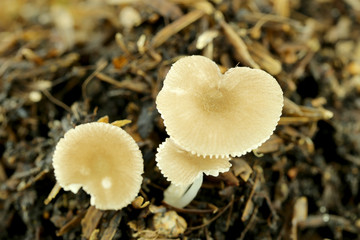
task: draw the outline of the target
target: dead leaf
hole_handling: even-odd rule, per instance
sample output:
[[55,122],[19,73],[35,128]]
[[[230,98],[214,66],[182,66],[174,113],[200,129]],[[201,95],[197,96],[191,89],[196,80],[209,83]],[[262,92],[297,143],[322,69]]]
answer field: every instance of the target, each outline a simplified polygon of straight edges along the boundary
[[175,211],[171,210],[164,213],[156,213],[153,217],[153,223],[155,230],[156,230],[162,235],[169,237],[178,237],[179,235],[184,233],[187,228],[187,224],[184,218],[178,215]]
[[232,162],[232,166],[231,168],[234,173],[235,176],[239,176],[244,180],[242,181],[247,182],[251,175],[253,171],[246,161],[241,158],[234,158],[230,161]]

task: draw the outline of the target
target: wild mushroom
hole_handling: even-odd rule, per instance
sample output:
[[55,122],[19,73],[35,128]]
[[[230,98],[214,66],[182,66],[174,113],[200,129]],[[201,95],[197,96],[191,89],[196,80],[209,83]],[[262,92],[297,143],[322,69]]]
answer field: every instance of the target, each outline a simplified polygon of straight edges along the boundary
[[82,187],[85,191],[91,195],[91,205],[95,205],[96,208],[104,210],[112,209],[116,210],[127,206],[136,196],[139,192],[142,180],[143,166],[143,161],[141,152],[132,137],[119,127],[107,123],[97,122],[93,122],[80,125],[66,132],[63,138],[57,143],[53,158],[53,164],[56,178],[60,186],[75,193]]
[[240,156],[256,148],[268,139],[273,132],[281,115],[283,103],[283,93],[277,81],[270,75],[264,71],[245,67],[236,67],[230,69],[222,75],[217,65],[208,58],[201,56],[190,56],[182,58],[173,64],[164,81],[163,86],[156,99],[157,107],[163,119],[168,133],[175,142],[186,150],[204,156]]
[[228,171],[231,166],[230,159],[227,157],[215,159],[217,158],[204,157],[195,155],[182,149],[178,146],[168,137],[159,147],[156,156],[157,165],[163,174],[171,183],[164,193],[164,201],[173,206],[181,208],[190,203],[195,197],[201,186],[203,179],[203,172],[207,175],[217,176],[219,173]]

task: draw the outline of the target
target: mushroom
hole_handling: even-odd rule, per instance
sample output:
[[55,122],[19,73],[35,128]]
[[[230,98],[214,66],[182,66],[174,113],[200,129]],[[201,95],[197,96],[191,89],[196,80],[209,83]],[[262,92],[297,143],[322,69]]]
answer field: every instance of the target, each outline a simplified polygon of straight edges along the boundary
[[225,74],[221,73],[214,61],[202,56],[189,56],[179,59],[170,69],[163,83],[163,88],[159,93],[156,100],[157,107],[164,121],[168,134],[177,144],[186,150],[204,156],[240,156],[256,148],[268,139],[275,129],[281,115],[283,103],[283,93],[277,81],[270,75],[264,71],[245,67],[237,67],[229,69]]
[[82,187],[85,191],[91,195],[91,199],[90,203],[99,209],[106,210],[112,209],[117,210],[127,206],[137,196],[142,182],[143,164],[142,155],[136,143],[129,134],[119,127],[107,123],[99,122],[93,122],[80,125],[66,132],[64,136],[57,144],[53,157],[53,164],[56,178],[61,187],[65,190],[69,190],[75,193]]
[[228,171],[231,166],[230,159],[229,157],[219,158],[214,158],[199,156],[193,154],[182,149],[174,143],[175,142],[168,137],[159,147],[156,156],[157,165],[162,173],[171,183],[164,193],[164,201],[169,204],[175,207],[182,208],[191,202],[195,197],[201,186],[203,179],[203,172],[207,175],[217,176],[219,173]]

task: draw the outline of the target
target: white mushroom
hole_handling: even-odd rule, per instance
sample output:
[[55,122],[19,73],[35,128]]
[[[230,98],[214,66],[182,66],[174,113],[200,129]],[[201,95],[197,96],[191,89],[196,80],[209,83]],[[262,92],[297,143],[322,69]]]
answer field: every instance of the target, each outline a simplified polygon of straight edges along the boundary
[[61,187],[65,190],[70,190],[75,193],[82,187],[85,191],[91,195],[91,205],[95,205],[96,208],[105,210],[110,209],[120,209],[128,205],[137,196],[142,182],[143,164],[142,155],[137,145],[130,135],[126,133],[123,129],[107,123],[97,122],[80,125],[68,131],[58,143],[53,156],[53,164],[56,178]]
[[235,67],[222,74],[216,64],[208,58],[201,56],[189,56],[181,59],[174,63],[164,80],[164,84],[156,99],[157,107],[163,118],[168,133],[175,142],[186,150],[204,156],[240,156],[256,148],[268,139],[275,129],[281,115],[283,103],[283,93],[277,81],[270,75],[264,71],[245,67]]
[[164,201],[173,206],[181,208],[190,203],[195,197],[201,186],[203,179],[203,172],[207,175],[218,176],[219,173],[228,171],[231,166],[230,158],[226,157],[222,158],[213,158],[194,155],[182,149],[178,146],[169,138],[159,146],[156,156],[157,165],[163,174],[171,183],[171,184],[164,194]]

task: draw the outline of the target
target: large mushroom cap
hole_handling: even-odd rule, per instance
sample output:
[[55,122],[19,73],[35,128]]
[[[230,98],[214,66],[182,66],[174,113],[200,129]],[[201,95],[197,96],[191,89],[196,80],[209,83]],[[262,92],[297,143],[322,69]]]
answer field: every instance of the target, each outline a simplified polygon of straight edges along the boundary
[[76,193],[81,186],[91,196],[91,204],[100,209],[121,209],[130,203],[136,196],[139,192],[142,180],[143,166],[142,155],[137,145],[130,135],[120,128],[106,123],[95,122],[80,125],[73,129],[69,130],[57,144],[53,157],[53,164],[56,178],[61,187],[66,190],[70,190]]
[[186,151],[182,149],[178,146],[168,137],[159,147],[156,156],[157,165],[161,171],[164,176],[172,183],[176,185],[189,185],[193,183],[196,179],[204,173],[207,175],[217,176],[219,173],[228,171],[232,164],[228,161],[231,159],[227,157],[221,158],[214,158],[198,156]]
[[204,156],[210,155],[226,155],[239,156],[258,147],[269,138],[276,126],[282,112],[283,100],[283,93],[277,81],[269,74],[261,70],[244,67],[236,67],[228,70],[225,74],[221,74],[217,65],[208,58],[200,56],[189,56],[179,60],[172,66],[165,79],[163,88],[159,93],[156,101],[158,109],[162,116],[168,133],[174,141],[185,149]]

